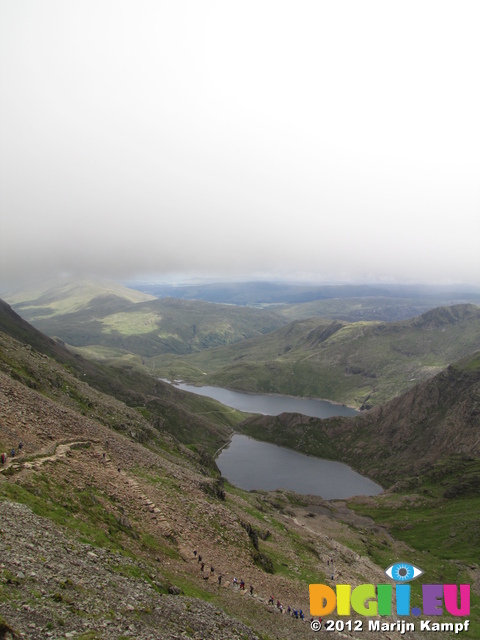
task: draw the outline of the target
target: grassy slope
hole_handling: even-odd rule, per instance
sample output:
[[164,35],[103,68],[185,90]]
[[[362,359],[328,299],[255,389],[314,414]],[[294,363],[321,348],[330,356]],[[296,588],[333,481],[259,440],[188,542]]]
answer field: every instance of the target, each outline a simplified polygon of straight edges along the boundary
[[84,286],[64,286],[57,289],[53,288],[35,298],[33,292],[7,297],[17,312],[47,335],[54,336],[75,347],[90,347],[92,353],[106,347],[112,350],[121,350],[147,357],[164,353],[188,353],[215,346],[226,344],[262,334],[282,326],[287,322],[273,312],[249,308],[214,304],[198,301],[186,301],[171,299],[153,300],[140,293],[116,286],[108,287],[96,287],[90,283]]
[[[358,498],[349,502],[349,506],[361,515],[372,517],[377,523],[387,528],[390,534],[416,551],[413,562],[425,572],[429,583],[472,583],[471,635],[476,638],[480,637],[480,600],[476,586],[479,577],[478,552],[480,545],[480,459],[467,459],[457,456],[451,456],[437,463],[422,475],[403,482],[397,492],[367,499]],[[374,546],[372,555],[377,563],[385,563],[386,559]],[[414,584],[414,594],[422,586]]]
[[[0,331],[16,339],[27,343],[37,351],[56,359],[71,376],[69,383],[72,395],[75,384],[79,387],[77,392],[79,408],[85,410],[85,403],[82,399],[81,384],[86,383],[105,393],[113,395],[130,406],[137,408],[147,415],[152,425],[160,425],[186,444],[196,443],[204,446],[212,453],[227,440],[234,425],[246,416],[240,412],[234,411],[211,399],[183,392],[161,382],[130,365],[121,363],[113,367],[100,363],[91,362],[68,351],[65,347],[41,333],[22,319],[5,303],[0,300]],[[65,383],[59,376],[52,380],[45,374],[40,375],[29,367],[18,354],[14,360],[5,345],[0,352],[0,360],[4,367],[10,367],[18,378],[26,384],[41,391],[54,388],[61,389]]]
[[154,359],[156,369],[171,377],[182,377],[190,381],[215,384],[241,390],[321,397],[356,406],[373,406],[399,395],[420,381],[427,379],[454,361],[480,348],[480,308],[472,305],[458,305],[451,307],[431,310],[417,318],[394,323],[346,322],[311,319],[294,322],[267,335],[237,344],[183,357],[168,356]]
[[114,296],[127,302],[136,303],[154,299],[151,295],[142,293],[136,290],[125,287],[117,283],[91,279],[76,280],[72,281],[69,277],[50,281],[37,286],[13,292],[5,297],[8,303],[19,308],[22,316],[29,320],[35,317],[61,315],[79,310],[88,306],[93,299],[99,296]]

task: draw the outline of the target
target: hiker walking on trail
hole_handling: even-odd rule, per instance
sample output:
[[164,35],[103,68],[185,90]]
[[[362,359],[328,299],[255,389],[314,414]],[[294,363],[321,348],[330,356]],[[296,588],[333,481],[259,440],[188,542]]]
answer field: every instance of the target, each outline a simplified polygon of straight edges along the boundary
[[215,571],[213,566],[212,565],[210,570],[211,574],[215,573],[213,572]]
[[253,596],[253,593],[254,589],[253,585],[250,585],[250,595]]
[[1,464],[4,465],[6,460],[6,454],[2,453],[1,456]]
[[221,586],[221,583],[222,577],[220,574],[218,577],[218,585]]
[[23,446],[23,442],[21,440],[18,446],[19,453],[22,450]]
[[203,573],[205,564],[203,561],[201,564],[201,570]]

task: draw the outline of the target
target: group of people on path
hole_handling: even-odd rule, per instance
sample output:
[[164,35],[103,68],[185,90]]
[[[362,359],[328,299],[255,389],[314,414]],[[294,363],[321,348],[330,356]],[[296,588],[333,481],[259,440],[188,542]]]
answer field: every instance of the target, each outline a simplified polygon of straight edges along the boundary
[[[3,453],[0,455],[1,465],[5,465],[7,461],[7,453]],[[18,453],[20,453],[21,452],[23,447],[23,442],[22,444],[21,440],[18,446]],[[10,452],[10,457],[13,458],[15,457],[15,453],[16,453],[14,448],[12,448]]]
[[[305,616],[302,609],[296,609],[288,606],[286,610],[287,615],[294,617],[296,619],[300,619],[303,621],[305,620]],[[278,599],[276,605],[277,608],[282,614],[286,611]],[[270,596],[268,603],[274,606],[275,604],[273,596]]]
[[[205,563],[203,560],[201,555],[195,550],[192,552],[200,565],[200,571],[206,574],[203,579],[207,579],[215,574],[215,570],[213,566],[211,566],[209,575],[205,568]],[[287,606],[286,613],[296,619],[300,619],[305,622],[305,615],[302,609],[297,609]],[[239,588],[239,590],[244,591],[246,586],[244,580],[238,580],[235,576],[232,581],[232,585]],[[277,609],[283,614],[285,611],[283,606],[278,599],[276,605]],[[275,606],[274,596],[270,596],[268,603],[270,605]],[[251,596],[254,596],[254,589],[253,585],[250,585],[249,590]],[[222,580],[222,574],[218,574],[218,585],[221,586]],[[333,558],[332,563],[333,565]]]
[[[205,563],[203,560],[201,555],[195,549],[193,552],[194,556],[197,560],[200,565],[200,571],[206,574],[203,579],[208,579],[210,577],[215,575],[215,569],[212,565],[210,568],[210,572],[205,571]],[[234,586],[238,586],[240,590],[245,590],[245,583],[243,580],[239,581],[234,576],[232,583]],[[222,582],[223,575],[218,573],[218,585],[221,586]],[[250,585],[249,594],[253,596],[254,589],[253,585]]]

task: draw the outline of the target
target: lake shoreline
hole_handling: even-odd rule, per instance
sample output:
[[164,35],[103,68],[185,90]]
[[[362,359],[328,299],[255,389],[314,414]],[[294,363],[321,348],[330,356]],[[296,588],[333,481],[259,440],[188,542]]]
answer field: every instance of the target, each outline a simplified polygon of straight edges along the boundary
[[[225,390],[241,394],[255,396],[266,396],[274,398],[288,398],[296,400],[308,400],[324,402],[354,410],[360,414],[364,411],[361,408],[325,398],[306,396],[298,396],[287,394],[263,392],[246,391],[225,386],[226,387],[216,387],[216,388]],[[163,378],[158,378],[158,380],[176,387],[181,384],[185,384],[194,387],[201,388],[210,386],[215,388],[215,385],[206,385],[195,382],[189,382],[185,380],[174,380]]]
[[234,433],[226,444],[216,452],[215,462],[221,473],[231,484],[247,491],[271,491],[282,490],[293,491],[301,495],[313,495],[327,501],[334,500],[343,500],[356,496],[373,496],[385,492],[384,488],[372,479],[359,473],[343,462],[321,458],[296,451],[285,446],[264,442],[243,434]]

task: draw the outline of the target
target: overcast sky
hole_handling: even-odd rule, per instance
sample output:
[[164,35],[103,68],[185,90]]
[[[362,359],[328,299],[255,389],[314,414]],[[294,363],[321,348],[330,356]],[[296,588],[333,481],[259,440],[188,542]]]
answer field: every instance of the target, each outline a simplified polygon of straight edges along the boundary
[[0,0],[0,266],[3,285],[64,272],[120,278],[246,277],[307,278],[319,281],[462,282],[480,284],[480,1],[355,1],[67,0]]

